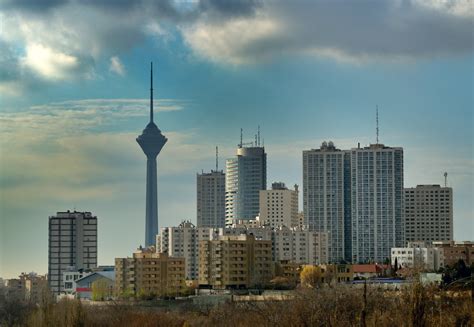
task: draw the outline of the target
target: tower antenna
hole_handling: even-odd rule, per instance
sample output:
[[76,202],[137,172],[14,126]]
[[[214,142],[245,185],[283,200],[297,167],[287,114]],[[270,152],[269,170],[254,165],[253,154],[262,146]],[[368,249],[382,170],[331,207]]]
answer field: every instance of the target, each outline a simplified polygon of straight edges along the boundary
[[379,120],[378,109],[378,105],[376,105],[376,144],[379,144]]
[[447,186],[447,180],[448,174],[446,171],[444,174],[445,184],[444,182],[445,186],[446,188]]
[[260,146],[260,125],[258,125],[258,146]]
[[218,147],[217,145],[215,150],[216,150],[215,156],[216,155],[215,161],[217,162],[215,162],[216,166],[216,173],[218,170]]
[[153,64],[151,61],[150,79],[150,122],[153,122],[153,114],[154,116],[153,109]]
[[259,146],[258,145],[257,133],[255,136],[255,147]]

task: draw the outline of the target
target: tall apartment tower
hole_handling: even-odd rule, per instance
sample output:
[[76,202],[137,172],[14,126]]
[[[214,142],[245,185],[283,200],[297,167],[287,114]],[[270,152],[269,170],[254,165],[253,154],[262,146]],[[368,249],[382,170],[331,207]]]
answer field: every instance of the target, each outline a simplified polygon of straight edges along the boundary
[[453,192],[451,187],[440,187],[440,185],[419,185],[414,188],[404,188],[405,208],[405,242],[422,241],[453,241]]
[[337,263],[345,259],[350,261],[351,252],[350,209],[351,204],[350,183],[350,152],[337,149],[332,142],[323,142],[319,149],[315,149],[303,151],[303,204],[305,225],[312,231],[324,232],[328,232],[328,258],[330,263]]
[[221,171],[212,169],[210,173],[197,174],[197,227],[223,228],[225,225],[225,174]]
[[237,151],[237,157],[226,160],[226,226],[231,226],[234,221],[239,220],[249,220],[254,219],[259,213],[259,192],[266,189],[266,155],[264,147],[257,146],[255,147],[244,147],[241,143]]
[[381,144],[373,144],[368,147],[351,149],[351,201],[352,263],[369,262],[377,262],[381,263],[389,257],[391,248],[404,246],[404,240],[403,171],[403,149],[399,147],[388,147]]
[[49,242],[48,265],[48,281],[49,287],[53,294],[58,295],[62,290],[63,283],[62,278],[63,274],[68,268],[73,267],[76,269],[91,269],[97,267],[97,217],[88,212],[57,212],[56,216],[49,216]]
[[279,226],[294,227],[298,226],[298,185],[295,185],[295,190],[290,190],[281,182],[274,182],[271,190],[260,190],[260,213],[259,217],[262,224],[275,228]]
[[146,127],[136,140],[142,149],[147,158],[146,191],[145,243],[146,247],[155,245],[155,239],[158,232],[158,214],[157,191],[157,163],[156,158],[167,141],[167,139],[161,132],[161,131],[154,122],[153,99],[153,67],[151,62],[150,81],[150,120]]

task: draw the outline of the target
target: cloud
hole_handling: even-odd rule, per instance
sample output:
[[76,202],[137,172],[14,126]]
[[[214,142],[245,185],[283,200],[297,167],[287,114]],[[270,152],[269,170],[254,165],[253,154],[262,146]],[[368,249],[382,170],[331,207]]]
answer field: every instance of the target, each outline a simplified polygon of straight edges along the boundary
[[50,0],[44,1],[22,0],[18,1],[6,0],[0,5],[2,26],[0,33],[1,63],[8,57],[10,65],[0,65],[0,90],[10,95],[20,94],[23,89],[64,81],[96,78],[105,57],[111,71],[121,74],[120,56],[145,42],[151,36],[167,40],[173,33],[182,33],[182,38],[195,54],[207,60],[224,64],[243,64],[256,63],[286,56],[303,56],[355,63],[383,60],[395,61],[463,54],[473,50],[472,33],[474,10],[470,0],[404,0],[371,2],[283,1],[249,0],[235,1],[202,0],[194,2],[131,0],[110,1],[104,0]]
[[409,1],[351,2],[332,2],[320,1],[300,3],[288,1],[266,2],[260,7],[254,7],[254,14],[227,20],[208,19],[197,21],[193,26],[183,26],[182,31],[186,42],[199,56],[224,64],[237,64],[254,63],[282,56],[295,55],[330,58],[334,60],[355,63],[377,60],[390,61],[407,60],[447,55],[455,55],[469,52],[473,50],[472,33],[472,21],[474,9],[467,0],[453,1],[434,1],[430,2],[414,0]]
[[124,76],[125,72],[125,68],[120,60],[117,56],[114,56],[110,58],[110,65],[109,69],[110,71],[122,76]]

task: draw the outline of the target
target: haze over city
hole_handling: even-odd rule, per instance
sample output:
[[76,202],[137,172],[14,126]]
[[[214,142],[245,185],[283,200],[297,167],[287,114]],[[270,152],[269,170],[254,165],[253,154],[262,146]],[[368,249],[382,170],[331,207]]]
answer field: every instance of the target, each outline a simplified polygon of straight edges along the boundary
[[149,120],[149,62],[154,62],[155,122],[169,140],[158,157],[159,227],[175,226],[186,219],[196,222],[196,173],[215,169],[215,146],[219,146],[219,166],[223,169],[226,158],[234,157],[242,127],[245,142],[253,141],[259,125],[267,154],[268,185],[275,181],[302,185],[302,151],[319,147],[323,141],[331,141],[342,150],[376,142],[375,107],[379,108],[379,143],[404,149],[404,187],[413,187],[419,184],[444,184],[444,172],[448,172],[447,184],[454,189],[454,240],[471,240],[474,233],[473,91],[474,61],[472,35],[474,11],[469,1],[407,1],[348,3],[247,1],[226,3],[217,1],[118,1],[4,1],[0,6],[0,276],[10,278],[27,271],[47,272],[48,248],[48,217],[59,211],[74,210],[91,212],[98,217],[98,264],[114,264],[114,257],[125,257],[144,241],[145,193],[145,158],[135,140]]

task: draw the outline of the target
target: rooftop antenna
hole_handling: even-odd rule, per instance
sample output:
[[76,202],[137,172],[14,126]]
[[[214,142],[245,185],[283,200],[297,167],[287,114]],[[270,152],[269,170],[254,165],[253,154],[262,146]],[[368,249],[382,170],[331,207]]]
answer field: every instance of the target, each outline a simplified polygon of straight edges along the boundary
[[445,186],[446,188],[447,186],[447,180],[448,174],[446,171],[444,174],[445,184],[444,182]]
[[243,128],[241,128],[240,131],[240,142],[239,147],[242,148],[243,142]]
[[379,122],[378,109],[378,105],[376,105],[376,144],[379,144]]
[[218,170],[218,146],[216,146],[216,156],[215,160],[216,162],[215,161],[216,167],[216,173]]
[[259,146],[258,145],[257,133],[256,135],[255,133],[255,147]]
[[260,125],[258,125],[258,146],[260,146]]
[[153,63],[151,62],[150,80],[150,122],[153,122]]

